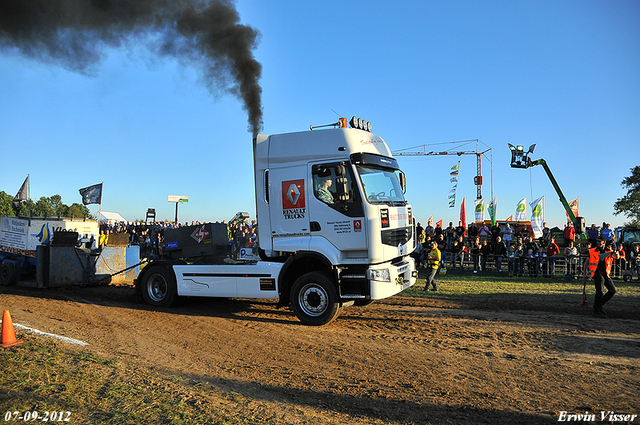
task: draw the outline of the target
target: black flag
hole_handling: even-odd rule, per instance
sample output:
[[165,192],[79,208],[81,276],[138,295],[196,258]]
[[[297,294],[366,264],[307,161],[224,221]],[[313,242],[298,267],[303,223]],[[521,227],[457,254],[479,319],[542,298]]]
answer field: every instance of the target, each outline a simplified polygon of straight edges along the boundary
[[102,183],[84,188],[79,189],[79,193],[80,193],[82,197],[82,201],[84,205],[91,204],[101,204],[102,189],[103,183]]
[[12,201],[17,202],[30,199],[30,189],[29,174],[16,195]]
[[30,184],[29,175],[28,175],[15,197],[13,199],[13,205],[16,210],[19,210],[22,202],[30,199]]

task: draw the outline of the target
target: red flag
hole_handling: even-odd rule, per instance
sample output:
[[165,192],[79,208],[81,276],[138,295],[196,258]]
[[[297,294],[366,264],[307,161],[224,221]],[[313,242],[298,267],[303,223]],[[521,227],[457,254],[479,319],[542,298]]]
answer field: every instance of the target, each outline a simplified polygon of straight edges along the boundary
[[463,198],[463,200],[461,204],[460,216],[460,220],[465,231],[464,235],[466,236],[466,222],[465,203],[465,198]]
[[438,227],[438,226],[442,228],[443,224],[443,220],[441,219],[436,223],[436,227]]
[[429,226],[433,226],[433,216],[430,216],[428,220],[428,224]]
[[510,215],[506,220],[506,221],[510,222],[508,221],[513,221],[513,215]]

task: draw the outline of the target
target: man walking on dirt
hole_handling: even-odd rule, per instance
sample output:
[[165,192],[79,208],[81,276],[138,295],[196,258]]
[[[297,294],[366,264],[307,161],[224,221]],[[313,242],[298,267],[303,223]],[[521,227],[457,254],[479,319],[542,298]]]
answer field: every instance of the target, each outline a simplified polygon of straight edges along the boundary
[[441,254],[438,248],[437,242],[434,241],[430,243],[430,250],[427,256],[427,278],[426,285],[424,290],[427,291],[429,290],[430,286],[433,286],[432,290],[437,292],[437,284],[435,281],[435,276],[437,272],[441,259]]
[[[606,245],[605,239],[601,236],[596,239],[597,246],[588,250],[589,254],[588,265],[591,276],[594,280],[596,293],[594,303],[594,315],[598,317],[607,317],[606,313],[601,307],[615,295],[616,289],[610,276],[611,268],[614,259],[619,259],[619,254]],[[603,286],[607,288],[607,293],[603,295]]]

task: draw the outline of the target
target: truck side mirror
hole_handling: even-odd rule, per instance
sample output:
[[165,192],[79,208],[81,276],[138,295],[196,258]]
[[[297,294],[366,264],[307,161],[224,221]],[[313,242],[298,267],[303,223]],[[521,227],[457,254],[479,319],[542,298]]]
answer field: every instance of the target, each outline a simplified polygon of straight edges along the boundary
[[406,194],[406,178],[404,174],[405,173],[400,172],[399,177],[400,184],[403,192],[404,193]]

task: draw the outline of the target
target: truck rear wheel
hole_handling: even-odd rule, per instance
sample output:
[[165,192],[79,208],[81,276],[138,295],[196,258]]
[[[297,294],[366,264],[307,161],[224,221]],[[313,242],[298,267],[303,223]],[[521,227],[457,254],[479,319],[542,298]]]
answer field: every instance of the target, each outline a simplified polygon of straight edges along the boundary
[[331,281],[326,275],[318,272],[311,272],[303,275],[297,279],[293,285],[291,292],[291,307],[299,320],[308,325],[318,326],[327,324],[334,320],[340,313],[340,306],[336,290]]
[[175,278],[171,272],[165,268],[160,266],[153,266],[144,276],[140,287],[142,296],[145,302],[151,305],[157,306],[168,307],[174,305],[177,299],[177,291]]
[[17,276],[17,270],[15,264],[8,262],[4,262],[0,267],[0,285],[6,286],[15,284]]

